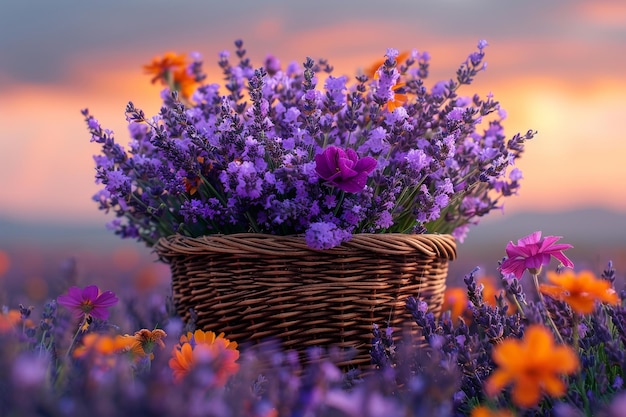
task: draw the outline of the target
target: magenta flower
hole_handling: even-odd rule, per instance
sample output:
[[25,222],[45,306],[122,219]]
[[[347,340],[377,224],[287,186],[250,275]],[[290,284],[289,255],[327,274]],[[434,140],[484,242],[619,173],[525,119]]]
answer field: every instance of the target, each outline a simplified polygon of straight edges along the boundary
[[564,255],[562,251],[574,247],[569,244],[555,244],[562,237],[558,236],[547,236],[541,239],[541,231],[537,231],[529,235],[518,240],[517,246],[510,241],[506,247],[507,258],[502,263],[500,267],[501,272],[505,274],[514,274],[518,279],[522,277],[523,273],[527,269],[534,275],[538,274],[542,266],[548,265],[552,257],[556,258],[566,267],[573,268],[574,265],[572,261]]
[[82,289],[74,286],[69,288],[68,293],[58,297],[57,302],[70,310],[75,317],[82,318],[91,317],[104,320],[108,318],[109,314],[108,308],[116,304],[119,300],[112,291],[106,291],[101,293],[98,287],[93,284]]
[[354,150],[349,148],[345,150],[334,146],[329,146],[322,153],[315,156],[316,167],[315,168],[318,175],[329,183],[346,192],[355,193],[361,191],[365,186],[368,174],[373,171],[377,163],[375,159],[371,157],[366,157],[359,159],[357,154]]

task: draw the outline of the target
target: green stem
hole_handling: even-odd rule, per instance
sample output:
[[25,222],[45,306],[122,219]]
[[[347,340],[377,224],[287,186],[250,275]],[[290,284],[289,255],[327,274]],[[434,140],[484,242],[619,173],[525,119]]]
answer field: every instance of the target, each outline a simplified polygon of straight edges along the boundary
[[338,216],[338,214],[340,210],[342,207],[342,203],[344,199],[345,195],[345,191],[341,190],[339,196],[339,198],[336,204],[334,212],[334,216]]
[[559,330],[553,320],[550,313],[547,308],[543,295],[540,290],[538,279],[538,271],[535,273],[531,273],[533,278],[533,282],[539,298],[545,310],[547,319],[554,331],[561,344],[564,344],[564,340]]
[[573,326],[572,330],[573,334],[573,347],[576,352],[578,352],[579,346],[579,329],[580,317],[578,313],[574,312],[573,314],[574,314],[572,326]]
[[86,324],[88,316],[85,315],[79,324],[78,328],[75,334],[74,335],[65,355],[66,360],[68,359],[75,344],[79,334],[82,332],[82,327]]

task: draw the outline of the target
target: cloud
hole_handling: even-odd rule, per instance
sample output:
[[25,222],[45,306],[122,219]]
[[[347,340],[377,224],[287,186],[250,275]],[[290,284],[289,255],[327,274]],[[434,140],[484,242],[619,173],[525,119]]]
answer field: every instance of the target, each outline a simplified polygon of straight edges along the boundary
[[598,27],[582,27],[577,19],[589,9],[591,18],[602,22],[614,15],[607,5],[592,7],[582,0],[555,1],[529,0],[522,2],[508,2],[444,0],[406,0],[343,2],[328,0],[295,3],[287,0],[212,2],[197,0],[182,0],[174,3],[162,0],[87,2],[32,0],[3,4],[0,19],[0,82],[19,81],[41,83],[55,83],[67,79],[70,72],[68,64],[79,59],[99,61],[104,66],[121,65],[120,61],[104,62],[101,56],[128,55],[123,51],[133,51],[139,56],[151,56],[163,50],[190,48],[210,51],[213,44],[230,45],[235,39],[244,38],[252,45],[259,45],[274,51],[295,39],[304,39],[308,45],[316,43],[315,36],[334,35],[317,40],[317,45],[331,51],[335,48],[375,51],[381,49],[377,45],[401,44],[405,47],[427,48],[438,41],[473,42],[481,38],[501,42],[517,39],[549,45],[563,33],[571,32],[573,23],[584,29],[582,36]]

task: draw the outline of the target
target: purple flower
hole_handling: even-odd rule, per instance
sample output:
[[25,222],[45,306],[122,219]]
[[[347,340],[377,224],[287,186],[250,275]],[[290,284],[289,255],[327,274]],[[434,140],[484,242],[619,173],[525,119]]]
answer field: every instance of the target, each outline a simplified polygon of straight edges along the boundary
[[564,255],[562,251],[574,247],[569,244],[555,244],[562,237],[558,236],[547,236],[541,239],[541,231],[537,231],[529,235],[518,240],[517,245],[510,241],[506,247],[507,258],[501,264],[500,269],[503,274],[514,274],[519,280],[527,268],[534,275],[538,274],[544,265],[548,265],[552,257],[556,258],[566,267],[573,268],[574,265],[572,261]]
[[107,319],[109,315],[108,308],[116,304],[118,300],[114,293],[110,291],[100,292],[99,288],[93,284],[82,289],[75,286],[69,288],[68,293],[60,296],[57,299],[58,304],[64,305],[77,318],[84,318],[91,317],[103,320]]
[[314,249],[328,249],[337,246],[351,237],[351,233],[337,227],[334,223],[322,222],[315,222],[317,223],[312,223],[305,233],[305,240],[308,246]]
[[428,167],[431,161],[432,161],[432,157],[428,156],[422,149],[410,149],[407,153],[405,157],[410,167],[417,172],[421,171],[423,168]]
[[275,74],[281,70],[281,66],[280,61],[278,58],[273,55],[270,54],[266,56],[264,64],[267,71],[270,75],[274,75]]
[[346,76],[337,77],[329,76],[325,83],[325,88],[328,94],[328,96],[332,101],[335,111],[341,108],[345,104],[346,100],[346,96],[344,92],[346,89],[346,83],[348,80]]
[[330,184],[346,192],[355,193],[360,191],[365,187],[368,174],[372,172],[376,166],[376,160],[371,157],[366,157],[359,159],[357,153],[353,149],[349,149],[344,150],[334,146],[329,146],[322,153],[315,156],[315,160],[316,164],[315,169],[320,178],[324,179]]
[[[130,140],[128,150],[116,143],[113,132],[102,127],[86,108],[83,112],[91,140],[101,146],[101,154],[95,157],[96,180],[102,189],[93,197],[100,210],[113,211],[117,218],[109,227],[119,236],[137,238],[152,247],[160,237],[178,233],[189,236],[236,233],[246,231],[284,235],[302,234],[309,230],[309,240],[321,247],[332,241],[341,242],[343,233],[405,233],[409,232],[453,233],[460,241],[468,228],[491,211],[502,207],[500,199],[517,193],[522,177],[515,163],[534,134],[533,130],[507,139],[501,122],[506,114],[491,94],[483,98],[469,91],[461,92],[484,68],[486,42],[480,41],[477,48],[460,66],[455,76],[428,87],[423,81],[429,74],[430,56],[425,52],[399,53],[398,49],[387,48],[384,60],[367,66],[367,70],[354,78],[333,74],[333,68],[323,59],[282,65],[276,56],[268,55],[262,65],[253,65],[240,41],[236,41],[236,53],[222,52],[217,60],[225,82],[218,84],[204,83],[199,55],[191,54],[192,64],[183,67],[197,84],[191,100],[184,104],[173,92],[177,86],[163,90],[161,111],[152,118],[129,102],[125,112]],[[323,222],[338,233],[326,231],[315,222]],[[241,102],[247,95],[252,105]]]

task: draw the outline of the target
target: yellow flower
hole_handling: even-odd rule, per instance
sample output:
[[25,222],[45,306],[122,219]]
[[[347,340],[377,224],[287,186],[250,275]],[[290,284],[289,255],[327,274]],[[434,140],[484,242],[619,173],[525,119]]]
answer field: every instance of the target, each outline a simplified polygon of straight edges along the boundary
[[512,383],[512,400],[517,406],[529,408],[538,405],[543,391],[554,398],[564,395],[566,390],[565,384],[558,375],[575,373],[579,367],[579,360],[571,346],[556,345],[551,331],[542,325],[535,324],[530,326],[526,329],[523,340],[509,338],[494,347],[492,357],[498,367],[491,375],[486,383],[486,393],[491,396],[495,395],[508,385]]
[[218,335],[211,331],[196,330],[194,333],[189,332],[185,335],[181,336],[179,344],[175,346],[172,352],[172,356],[169,361],[169,365],[173,372],[175,382],[179,382],[199,363],[209,364],[215,373],[215,385],[220,386],[224,385],[229,377],[234,374],[239,370],[239,364],[236,363],[239,357],[239,352],[237,349],[237,343],[225,338],[223,332]]
[[596,301],[611,304],[618,304],[620,300],[609,281],[595,278],[594,274],[589,271],[582,271],[577,275],[573,270],[566,270],[561,273],[547,272],[547,279],[556,285],[548,285],[544,284],[540,285],[540,292],[558,300],[563,301],[570,305],[573,310],[582,314],[587,314],[592,312]]

